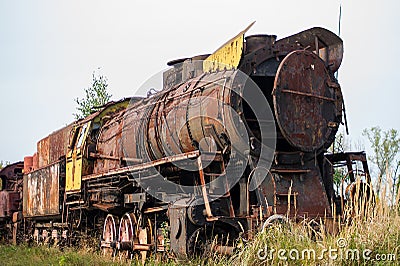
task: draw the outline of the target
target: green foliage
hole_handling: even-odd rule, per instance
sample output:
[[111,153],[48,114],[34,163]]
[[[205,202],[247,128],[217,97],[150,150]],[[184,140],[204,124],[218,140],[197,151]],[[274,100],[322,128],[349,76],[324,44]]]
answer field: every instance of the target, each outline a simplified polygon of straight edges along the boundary
[[[393,129],[390,129],[386,131],[382,131],[379,127],[373,127],[369,129],[364,129],[363,135],[367,137],[371,145],[373,153],[369,158],[376,166],[378,169],[378,178],[377,182],[376,191],[378,195],[381,191],[381,184],[389,179],[393,182],[392,185],[393,192],[395,192],[394,189],[398,187],[398,180],[399,178],[398,171],[400,164],[399,152],[400,150],[400,138],[397,130]],[[394,199],[394,193],[392,193],[392,199]]]
[[73,265],[129,265],[128,263],[116,262],[111,259],[113,258],[106,258],[99,254],[80,249],[66,248],[62,251],[56,247],[36,246],[30,247],[22,245],[18,246],[0,245],[0,265]]
[[338,153],[343,152],[350,149],[350,144],[347,140],[342,132],[341,132],[336,135],[334,143],[331,146],[328,150],[329,152],[334,153]]
[[[328,150],[328,152],[335,153],[339,153],[344,152],[351,149],[351,145],[349,141],[345,138],[345,135],[341,132],[336,135],[334,143],[331,146]],[[334,185],[337,189],[341,187],[341,183],[343,178],[346,176],[347,172],[347,167],[340,167],[334,169],[333,177],[333,181]]]
[[170,239],[169,237],[170,233],[170,229],[167,222],[164,221],[161,225],[160,227],[162,232],[162,236],[164,237],[165,250],[169,251],[170,249]]
[[79,119],[84,118],[91,114],[95,109],[107,103],[110,99],[112,95],[108,93],[108,82],[107,78],[101,75],[95,75],[95,72],[93,72],[92,77],[93,77],[92,86],[85,89],[85,97],[81,99],[77,98],[75,100],[78,106],[76,108],[78,112],[74,114],[75,119]]
[[6,166],[10,164],[10,163],[11,162],[7,161],[0,160],[0,170]]

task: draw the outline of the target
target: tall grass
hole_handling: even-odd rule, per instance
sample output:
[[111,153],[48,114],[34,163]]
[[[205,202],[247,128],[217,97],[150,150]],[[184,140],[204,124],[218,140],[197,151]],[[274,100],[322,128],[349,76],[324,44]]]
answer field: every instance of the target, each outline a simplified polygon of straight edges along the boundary
[[[367,195],[366,187],[357,182],[355,192],[350,202],[345,206],[344,213],[335,222],[332,227],[332,220],[322,218],[316,221],[304,221],[300,223],[277,224],[269,227],[263,232],[256,234],[253,240],[245,244],[239,243],[243,247],[238,249],[234,255],[229,258],[215,255],[211,264],[216,265],[336,265],[398,265],[400,261],[400,227],[399,194],[395,204],[391,205],[385,200],[375,199],[373,194]],[[381,192],[385,195],[385,191]]]

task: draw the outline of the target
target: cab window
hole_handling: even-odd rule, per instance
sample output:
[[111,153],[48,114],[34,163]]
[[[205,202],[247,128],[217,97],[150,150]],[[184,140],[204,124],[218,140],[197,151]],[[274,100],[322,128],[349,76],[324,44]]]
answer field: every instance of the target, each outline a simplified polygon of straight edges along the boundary
[[76,149],[79,149],[81,147],[84,140],[85,135],[87,127],[87,124],[85,124],[80,130],[79,137],[77,142]]

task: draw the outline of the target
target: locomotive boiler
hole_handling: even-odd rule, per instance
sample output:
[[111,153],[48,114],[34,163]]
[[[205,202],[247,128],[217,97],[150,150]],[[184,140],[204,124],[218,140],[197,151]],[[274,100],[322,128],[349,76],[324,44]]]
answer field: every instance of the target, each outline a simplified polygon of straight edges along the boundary
[[[35,155],[26,159],[23,183],[22,207],[11,209],[17,214],[11,222],[17,225],[24,222],[25,234],[37,241],[69,242],[78,231],[101,234],[101,248],[105,254],[123,253],[130,257],[135,253],[141,254],[143,261],[149,252],[167,252],[167,247],[177,256],[185,256],[207,252],[229,253],[233,251],[235,239],[240,235],[245,237],[278,219],[333,219],[340,213],[342,198],[333,189],[333,165],[345,162],[352,174],[352,161],[362,161],[368,181],[368,170],[364,152],[328,155],[324,154],[333,141],[342,121],[343,101],[340,85],[333,74],[339,69],[343,54],[343,42],[337,35],[323,28],[312,28],[282,39],[272,35],[255,35],[244,37],[248,27],[213,53],[175,60],[168,63],[170,68],[164,72],[162,88],[144,98],[134,97],[108,103],[92,114],[57,131],[39,141]],[[350,175],[351,181],[355,181],[354,174]],[[210,244],[216,238],[218,243]]]

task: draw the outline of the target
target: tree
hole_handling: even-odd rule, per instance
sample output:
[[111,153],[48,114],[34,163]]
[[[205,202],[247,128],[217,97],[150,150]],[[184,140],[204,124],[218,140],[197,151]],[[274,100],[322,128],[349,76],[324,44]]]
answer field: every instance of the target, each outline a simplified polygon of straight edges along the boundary
[[[330,147],[328,148],[328,152],[333,153],[340,153],[352,150],[353,146],[357,150],[361,150],[365,149],[361,143],[354,142],[344,134],[343,130],[342,132],[337,133],[334,141]],[[339,165],[334,168],[333,179],[333,183],[336,191],[339,191],[342,185],[342,180],[349,185],[350,179],[348,173],[347,165]],[[361,169],[362,163],[357,161],[354,163],[358,164],[357,169]]]
[[0,170],[6,166],[10,164],[10,162],[6,161],[0,160]]
[[364,129],[363,135],[367,137],[371,145],[373,153],[369,158],[376,166],[378,169],[378,177],[376,187],[377,196],[381,192],[382,186],[382,182],[391,181],[391,188],[392,204],[398,190],[398,186],[399,178],[398,170],[400,166],[399,150],[400,148],[400,138],[398,134],[398,131],[394,129],[390,129],[386,131],[382,131],[379,127],[373,127],[369,129]]
[[0,170],[4,168],[5,167],[10,164],[9,162],[5,161],[5,162],[2,160],[0,160]]
[[[336,136],[334,141],[330,147],[329,146],[328,152],[333,153],[339,153],[344,152],[347,150],[349,150],[350,144],[343,133],[344,132],[339,132]],[[347,170],[344,166],[339,168],[335,168],[334,171],[333,176],[333,180],[334,186],[338,189],[340,188],[342,181],[342,179],[346,176]]]
[[85,89],[85,98],[80,99],[78,98],[74,99],[78,106],[76,108],[78,112],[73,114],[75,119],[79,119],[84,118],[91,114],[95,109],[107,103],[110,99],[112,95],[108,93],[108,87],[107,78],[102,75],[96,75],[94,71],[92,75],[93,79],[92,86]]

